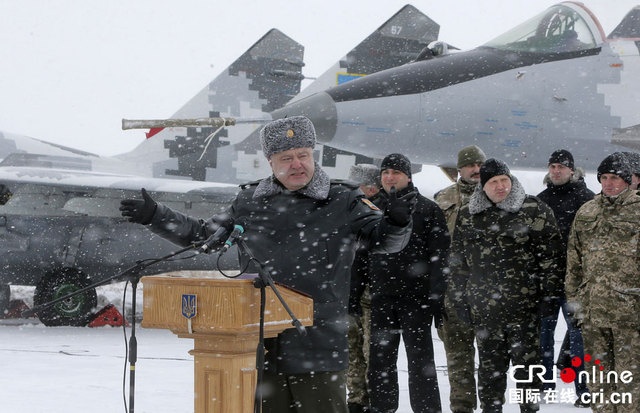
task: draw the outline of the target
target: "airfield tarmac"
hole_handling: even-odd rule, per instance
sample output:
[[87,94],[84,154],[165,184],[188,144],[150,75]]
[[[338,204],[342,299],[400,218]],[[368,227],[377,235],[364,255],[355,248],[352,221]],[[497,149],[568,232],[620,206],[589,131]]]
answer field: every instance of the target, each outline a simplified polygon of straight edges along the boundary
[[[0,410],[8,412],[34,413],[47,412],[83,412],[87,411],[111,413],[124,410],[123,395],[123,375],[130,376],[125,356],[125,340],[122,327],[46,327],[34,319],[0,320],[0,387],[2,391]],[[136,364],[135,411],[148,413],[169,412],[193,412],[193,358],[188,353],[193,344],[191,339],[180,339],[167,330],[136,328],[138,347],[138,359]],[[443,412],[449,412],[448,400],[449,387],[446,369],[446,359],[443,345],[433,329],[435,355]],[[411,413],[407,381],[407,362],[405,353],[401,349],[398,360],[400,396],[399,413]],[[123,282],[98,288],[99,306],[111,303],[122,311]],[[567,403],[541,405],[541,413],[563,413],[585,411]],[[31,306],[32,287],[12,287],[12,297],[24,299]],[[566,327],[561,319],[556,332],[556,351],[559,349]],[[504,413],[519,413],[518,405],[506,403]],[[138,288],[137,307],[142,310],[142,288]],[[559,388],[570,388],[566,384],[559,382]],[[125,399],[129,400],[127,380]],[[126,304],[130,307],[130,288]]]

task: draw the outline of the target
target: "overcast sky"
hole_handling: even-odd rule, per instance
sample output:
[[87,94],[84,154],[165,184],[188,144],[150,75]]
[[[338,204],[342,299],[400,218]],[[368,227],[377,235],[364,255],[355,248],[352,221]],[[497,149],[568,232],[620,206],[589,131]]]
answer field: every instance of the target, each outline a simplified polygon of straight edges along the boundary
[[[238,0],[230,1],[200,0],[176,1],[154,0],[121,1],[55,0],[0,0],[0,130],[26,135],[104,155],[111,155],[129,151],[144,139],[144,131],[121,131],[121,118],[168,118],[271,28],[277,28],[305,46],[305,76],[318,76],[405,5],[407,1],[335,0]],[[469,49],[484,43],[557,2],[545,0],[417,0],[410,3],[441,25],[440,39],[464,49]],[[594,0],[585,3],[599,19],[607,35],[638,0]]]

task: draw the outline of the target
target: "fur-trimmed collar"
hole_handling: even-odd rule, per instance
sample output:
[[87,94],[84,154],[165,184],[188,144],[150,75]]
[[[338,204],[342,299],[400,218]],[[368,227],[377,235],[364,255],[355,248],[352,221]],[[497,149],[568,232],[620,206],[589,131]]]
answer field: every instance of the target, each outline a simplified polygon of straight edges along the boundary
[[[296,191],[293,191],[301,194],[313,199],[320,200],[324,200],[328,197],[330,186],[330,178],[320,167],[316,162],[314,174],[310,182],[304,187]],[[275,177],[273,174],[271,176],[260,181],[253,195],[254,199],[265,197],[269,197],[281,193],[288,193],[293,192],[287,190]]]
[[[576,166],[574,173],[571,177],[567,184],[574,183],[581,181],[584,181],[586,174],[583,168],[577,167]],[[543,180],[543,184],[547,186],[548,187],[554,187],[549,177],[549,173],[548,173],[544,176]],[[559,185],[562,186],[564,185]]]
[[480,184],[477,185],[469,201],[469,210],[472,215],[480,213],[490,208],[494,205],[498,208],[512,213],[520,210],[526,198],[526,194],[522,186],[515,176],[511,175],[512,185],[512,189],[508,196],[502,201],[496,204],[495,204],[487,197]]

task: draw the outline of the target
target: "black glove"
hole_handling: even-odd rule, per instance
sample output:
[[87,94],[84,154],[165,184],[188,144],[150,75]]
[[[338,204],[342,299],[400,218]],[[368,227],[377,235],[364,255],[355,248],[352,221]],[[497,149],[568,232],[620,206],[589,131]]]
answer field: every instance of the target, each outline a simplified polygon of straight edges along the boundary
[[430,300],[430,309],[433,316],[433,320],[435,328],[441,328],[445,320],[447,320],[447,313],[446,315],[444,300]]
[[396,196],[396,187],[391,187],[389,194],[389,199],[385,214],[393,225],[404,227],[409,224],[417,199],[417,191],[412,191],[399,198]]
[[143,200],[127,199],[121,201],[121,205],[119,209],[123,217],[128,217],[129,222],[138,223],[145,225],[150,223],[157,208],[157,204],[148,194],[144,188],[142,188],[141,192]]

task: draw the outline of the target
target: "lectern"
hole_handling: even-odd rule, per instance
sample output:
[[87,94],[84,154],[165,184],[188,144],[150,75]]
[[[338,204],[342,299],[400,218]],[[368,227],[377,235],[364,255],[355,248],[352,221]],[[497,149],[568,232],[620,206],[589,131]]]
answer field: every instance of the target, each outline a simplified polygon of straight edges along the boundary
[[[216,272],[204,272],[184,271],[143,277],[143,316],[142,327],[168,329],[182,338],[194,338],[194,348],[189,353],[194,356],[194,405],[196,413],[249,413],[253,411],[254,395],[257,377],[256,366],[256,349],[259,341],[260,301],[260,290],[254,287],[252,279],[229,279]],[[290,317],[271,289],[267,289],[264,333],[266,337],[274,337],[280,332],[288,328],[293,328]],[[290,308],[303,325],[310,326],[313,321],[313,302],[310,297],[278,285],[278,290]]]

